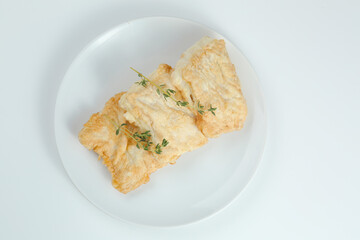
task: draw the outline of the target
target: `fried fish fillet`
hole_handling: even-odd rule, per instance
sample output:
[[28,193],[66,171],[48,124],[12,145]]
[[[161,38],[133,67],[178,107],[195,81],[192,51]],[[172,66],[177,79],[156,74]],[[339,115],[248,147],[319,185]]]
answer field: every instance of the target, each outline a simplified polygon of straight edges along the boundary
[[[157,88],[149,84],[146,88],[140,85],[134,84],[127,93],[122,96],[119,102],[120,107],[126,110],[124,117],[128,121],[137,125],[141,129],[150,131],[154,142],[161,142],[162,139],[167,139],[170,143],[158,157],[158,160],[172,163],[182,154],[193,150],[207,143],[207,139],[195,125],[195,119],[192,113],[188,108],[177,106],[175,102],[170,99],[166,100],[161,95],[156,92]],[[173,70],[169,65],[161,64],[155,72],[148,77],[156,84],[165,84],[166,88],[175,89],[170,82],[170,77]],[[180,95],[175,94],[175,99],[181,99]]]
[[[163,166],[148,152],[138,149],[135,142],[127,137],[124,133],[120,132],[119,135],[116,135],[116,129],[110,119],[118,124],[127,123],[123,116],[125,111],[119,107],[118,102],[124,91],[114,96],[106,103],[104,108],[101,113],[93,114],[90,119],[79,133],[79,140],[87,149],[92,150],[99,155],[99,159],[103,159],[103,162],[107,167],[112,176],[112,183],[115,188],[121,192],[126,193],[149,181],[149,173]],[[137,130],[136,126],[128,124],[128,128],[133,131]]]
[[[170,163],[175,163],[176,159],[182,154],[192,150],[201,146],[207,142],[207,138],[202,134],[196,126],[192,113],[184,108],[182,109],[169,101],[166,101],[157,95],[155,87],[149,86],[145,87],[134,84],[128,92],[117,94],[107,102],[101,113],[93,114],[79,134],[79,140],[85,147],[96,152],[106,165],[112,176],[112,183],[114,187],[122,193],[126,193],[149,181],[149,175],[156,170],[165,166]],[[133,132],[139,131],[140,132],[150,130],[153,142],[160,143],[164,137],[170,142],[160,155],[136,147],[136,142],[121,132],[116,136],[116,128],[112,122],[113,121],[118,125],[126,123],[126,128]],[[172,70],[170,66],[163,64],[150,76],[151,80],[158,83],[168,83]]]
[[231,62],[226,49],[224,40],[219,40],[208,37],[204,37],[182,54],[181,58],[176,65],[175,69],[171,77],[171,82],[180,92],[184,99],[192,105],[197,105],[199,101],[207,110],[212,106],[217,108],[215,117],[208,110],[203,115],[197,114],[196,119],[196,124],[206,137],[216,137],[223,133],[241,129],[243,126],[247,113],[247,106],[240,87],[240,82],[235,71],[235,67]]
[[[173,164],[183,153],[191,151],[205,144],[208,137],[216,137],[225,132],[242,129],[247,113],[247,108],[234,67],[230,60],[223,40],[218,40],[205,37],[183,53],[174,70],[168,65],[162,63],[148,78],[157,85],[164,84],[164,88],[175,90],[174,99],[189,102],[187,107],[177,106],[173,100],[164,98],[157,88],[149,83],[145,86],[135,84],[126,92],[120,93],[111,98],[100,113],[93,114],[79,134],[79,140],[87,149],[95,151],[103,161],[112,175],[112,185],[122,193],[127,193],[148,182],[151,173],[169,164]],[[116,136],[116,129],[121,123],[126,123],[126,129],[131,132],[139,132],[150,131],[151,139],[155,144],[167,139],[169,143],[160,154],[137,148],[137,142],[121,131]],[[204,115],[199,114],[196,107],[199,102],[204,105]],[[206,111],[210,107],[217,108],[215,112],[216,116]]]

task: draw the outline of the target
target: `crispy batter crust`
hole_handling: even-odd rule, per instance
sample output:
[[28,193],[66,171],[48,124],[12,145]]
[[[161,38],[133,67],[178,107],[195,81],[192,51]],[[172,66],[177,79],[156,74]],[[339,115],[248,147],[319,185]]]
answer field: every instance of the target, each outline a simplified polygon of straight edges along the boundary
[[[157,94],[155,87],[149,84],[146,88],[142,86],[134,84],[128,91],[117,94],[108,101],[102,111],[92,115],[79,134],[79,140],[86,148],[97,153],[111,174],[113,186],[122,193],[127,193],[148,182],[151,173],[169,164],[173,164],[184,153],[193,150],[207,143],[207,137],[216,137],[223,133],[242,129],[247,113],[246,103],[241,91],[239,79],[236,74],[234,65],[231,63],[223,40],[218,40],[205,37],[185,52],[177,64],[174,71],[168,64],[161,64],[155,72],[148,77],[157,84],[166,84],[166,88],[170,88],[176,91],[175,99],[188,101],[189,105],[196,106],[198,100],[207,110],[211,105],[217,108],[215,117],[209,111],[200,116],[195,109],[190,107],[179,107],[171,100],[167,101]],[[114,121],[119,125],[126,122],[126,127],[132,132],[150,131],[154,143],[160,143],[164,137],[170,142],[160,155],[137,148],[135,141],[127,136],[122,132],[116,136],[116,128],[109,119]]]
[[227,53],[224,40],[218,40],[205,37],[185,52],[177,64],[171,78],[172,83],[179,89],[185,99],[196,106],[198,100],[207,110],[211,105],[217,108],[215,117],[207,111],[202,115],[197,114],[196,119],[196,124],[206,137],[216,137],[223,133],[241,129],[243,126],[247,113],[247,106],[241,90],[240,83],[236,73],[234,65],[231,62]]

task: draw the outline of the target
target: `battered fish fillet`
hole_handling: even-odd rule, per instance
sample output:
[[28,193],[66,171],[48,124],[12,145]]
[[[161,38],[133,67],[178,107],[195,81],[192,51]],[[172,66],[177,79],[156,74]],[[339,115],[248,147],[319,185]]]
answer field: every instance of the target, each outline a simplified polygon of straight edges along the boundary
[[[165,100],[163,96],[158,94],[156,87],[148,83],[146,87],[135,84],[126,92],[120,93],[111,98],[100,113],[93,114],[79,134],[79,140],[87,149],[95,151],[103,161],[111,173],[113,186],[122,193],[127,193],[148,182],[151,173],[169,164],[173,164],[183,153],[191,151],[207,143],[207,137],[216,137],[223,133],[242,129],[247,113],[247,108],[234,67],[230,60],[223,40],[218,40],[205,37],[186,51],[178,62],[174,71],[169,65],[163,64],[159,65],[158,69],[150,75],[149,79],[157,85],[164,84],[166,89],[172,89],[177,92],[172,96],[177,100],[185,101],[189,103],[187,107],[177,106],[175,102],[169,98]],[[116,135],[117,126],[126,123],[126,129],[133,133],[138,132],[150,131],[153,144],[161,143],[164,138],[170,143],[165,147],[160,155],[136,147],[137,142],[122,132]],[[203,115],[199,114],[196,108],[199,100],[205,111]],[[215,112],[216,116],[205,110],[211,106],[217,108]]]
[[[165,166],[170,163],[174,163],[179,156],[184,153],[195,149],[206,143],[207,139],[196,126],[191,112],[185,108],[180,108],[169,101],[166,101],[157,95],[156,90],[153,86],[144,87],[139,85],[134,84],[127,93],[120,93],[116,95],[107,102],[101,113],[93,114],[79,134],[79,140],[85,147],[96,152],[103,161],[111,173],[113,186],[122,193],[128,193],[143,184],[149,182],[149,175],[156,170]],[[169,145],[163,149],[163,152],[159,155],[136,147],[136,142],[121,132],[116,136],[116,128],[111,120],[118,124],[127,123],[126,128],[133,132],[142,132],[150,130],[153,143],[160,143],[164,137],[169,141]],[[149,78],[155,82],[168,84],[172,70],[170,66],[162,64]]]
[[[157,158],[162,162],[170,163],[174,163],[177,158],[182,154],[193,150],[207,143],[207,139],[195,125],[195,119],[192,112],[188,108],[177,106],[175,102],[170,99],[166,100],[156,92],[156,87],[149,84],[146,88],[138,84],[134,84],[127,93],[122,96],[119,103],[120,107],[126,110],[124,117],[128,121],[136,125],[143,130],[150,130],[154,142],[161,142],[165,137],[170,143]],[[173,71],[169,65],[161,64],[155,72],[148,77],[157,85],[165,84],[167,88],[177,90],[170,84],[170,76]],[[175,99],[181,99],[181,95],[175,94]]]
[[[220,40],[204,37],[182,54],[181,58],[176,65],[175,69],[171,77],[172,84],[178,89],[185,100],[191,104],[196,105],[198,101],[207,109],[211,106],[217,108],[215,117],[210,112],[206,112],[202,115],[198,114],[196,116],[196,125],[206,137],[216,137],[223,133],[241,129],[243,126],[247,113],[247,106],[240,87],[240,82],[235,71],[235,67],[230,60],[226,49],[224,40]],[[196,108],[193,112],[196,114]]]
[[[114,187],[122,193],[126,193],[149,181],[149,174],[156,169],[161,167],[161,164],[149,152],[136,148],[136,143],[121,132],[116,136],[116,129],[110,119],[118,124],[127,123],[123,116],[125,111],[119,107],[118,102],[120,98],[125,92],[116,95],[107,102],[101,113],[93,114],[79,134],[79,140],[87,149],[92,150],[99,155],[99,159],[103,159],[103,162],[107,167],[112,176],[112,183]],[[129,123],[127,127],[128,128],[133,131],[137,131],[139,129]]]

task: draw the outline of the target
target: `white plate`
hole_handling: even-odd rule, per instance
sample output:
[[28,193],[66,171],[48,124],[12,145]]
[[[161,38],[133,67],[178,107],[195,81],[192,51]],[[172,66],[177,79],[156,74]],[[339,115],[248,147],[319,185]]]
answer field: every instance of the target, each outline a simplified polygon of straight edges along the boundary
[[[238,49],[221,35],[204,26],[187,20],[164,17],[152,17],[126,22],[98,37],[83,50],[71,65],[63,81],[58,94],[55,115],[55,130],[58,149],[65,168],[74,184],[86,198],[99,208],[111,215],[126,221],[140,224],[158,226],[174,226],[195,222],[210,216],[227,206],[244,188],[255,172],[263,151],[266,135],[266,124],[262,94],[259,88],[256,76],[248,61]],[[152,174],[150,182],[125,195],[114,189],[111,184],[111,178],[106,168],[93,152],[87,150],[78,141],[77,134],[92,114],[101,110],[107,100],[116,93],[127,90],[134,82],[139,80],[136,74],[128,68],[133,67],[148,75],[162,62],[173,66],[185,50],[205,35],[212,37],[225,39],[227,48],[232,61],[235,65],[248,106],[248,116],[243,130],[223,135],[216,139],[212,139],[203,147],[180,157],[175,165],[165,167]]]

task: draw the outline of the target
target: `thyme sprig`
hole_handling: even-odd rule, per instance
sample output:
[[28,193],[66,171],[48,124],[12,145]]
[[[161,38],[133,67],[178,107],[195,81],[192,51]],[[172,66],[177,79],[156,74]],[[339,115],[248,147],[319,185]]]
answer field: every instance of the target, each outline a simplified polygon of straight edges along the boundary
[[149,83],[154,86],[156,87],[156,91],[158,95],[162,95],[167,102],[167,98],[169,98],[175,102],[177,106],[181,106],[185,107],[189,105],[189,106],[193,108],[201,115],[203,115],[205,111],[209,111],[210,112],[215,116],[215,111],[217,108],[212,107],[211,103],[209,109],[204,110],[204,106],[200,104],[199,100],[196,106],[197,107],[190,106],[188,102],[175,99],[173,95],[175,95],[176,91],[172,89],[167,89],[165,88],[166,84],[161,84],[159,85],[152,81],[148,78],[138,71],[131,67],[130,68],[137,73],[141,80],[141,81],[135,83],[147,88],[147,84]]
[[152,81],[148,78],[133,68],[131,66],[130,68],[137,73],[141,80],[141,81],[135,83],[147,88],[147,84],[149,83],[157,88],[156,93],[157,91],[158,95],[162,95],[166,101],[168,97],[169,98],[177,103],[179,102],[179,105],[184,104],[188,105],[188,102],[179,101],[174,98],[172,95],[173,95],[177,92],[175,90],[171,89],[165,89],[165,84],[161,84],[159,85]]
[[197,106],[197,110],[202,116],[204,112],[203,108],[204,110],[204,106],[200,104],[200,101],[198,101]]
[[162,148],[167,146],[169,143],[165,138],[163,139],[161,144],[156,144],[156,145],[152,150],[151,146],[154,144],[151,140],[151,136],[150,131],[146,131],[141,133],[137,132],[131,132],[128,128],[124,127],[128,124],[123,123],[119,125],[113,120],[106,115],[104,115],[114,126],[117,130],[115,132],[117,136],[121,132],[133,139],[136,143],[136,147],[139,149],[143,149],[147,151],[153,152],[157,154],[161,154],[162,152]]
[[154,86],[156,87],[156,91],[158,94],[163,96],[166,101],[168,97],[169,98],[175,102],[177,106],[181,106],[185,107],[189,105],[190,107],[194,108],[200,115],[203,115],[205,111],[209,111],[210,112],[215,116],[215,111],[217,108],[212,107],[211,103],[209,109],[204,110],[204,106],[200,104],[199,100],[196,107],[195,107],[190,106],[187,101],[182,101],[175,99],[173,95],[175,95],[176,91],[172,89],[167,89],[165,88],[166,84],[161,84],[159,85],[152,81],[148,78],[138,71],[131,67],[130,68],[137,73],[141,80],[141,81],[135,83],[147,88],[147,84],[149,83]]
[[206,110],[210,112],[215,116],[216,116],[215,111],[217,108],[213,108],[211,104],[210,103],[210,108]]

